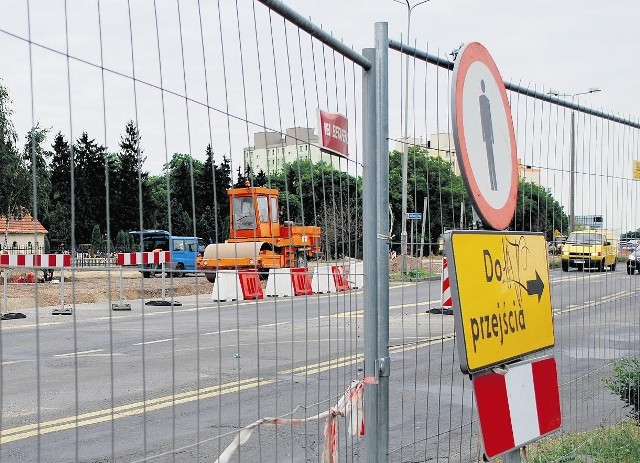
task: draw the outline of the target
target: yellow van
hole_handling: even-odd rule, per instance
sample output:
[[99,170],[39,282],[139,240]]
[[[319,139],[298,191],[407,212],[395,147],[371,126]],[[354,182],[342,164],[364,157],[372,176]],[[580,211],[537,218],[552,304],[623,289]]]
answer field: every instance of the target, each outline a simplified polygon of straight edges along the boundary
[[594,267],[601,271],[608,267],[614,272],[616,268],[617,256],[617,239],[612,231],[602,230],[583,230],[571,232],[562,248],[562,270],[566,272],[571,267],[581,270],[585,268],[590,268]]

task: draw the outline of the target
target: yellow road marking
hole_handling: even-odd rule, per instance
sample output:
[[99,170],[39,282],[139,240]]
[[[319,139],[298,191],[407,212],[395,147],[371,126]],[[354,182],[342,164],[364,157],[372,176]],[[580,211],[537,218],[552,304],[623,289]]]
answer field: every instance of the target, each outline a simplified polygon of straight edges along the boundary
[[275,380],[268,380],[256,378],[248,379],[200,389],[129,404],[49,421],[6,429],[0,432],[0,445],[31,437],[75,428],[140,414],[202,399],[215,397],[256,387],[260,385],[269,385],[275,383]]
[[[300,375],[308,375],[315,374],[329,370],[349,366],[359,362],[364,361],[364,354],[354,354],[354,355],[333,359],[315,364],[298,367],[280,372],[281,375],[291,374]],[[421,341],[406,345],[391,347],[389,350],[390,353],[400,353],[409,351],[428,346],[433,344],[445,342],[454,338],[454,334],[450,333],[440,337],[432,338],[427,340]]]
[[[38,423],[15,427],[0,431],[0,445],[41,435],[62,431],[137,415],[170,407],[180,404],[254,388],[260,385],[271,385],[277,381],[255,378],[200,389],[110,408]],[[364,354],[354,355],[278,372],[279,375],[288,374],[315,374],[332,369],[348,366],[364,360]],[[390,347],[390,353],[405,352],[452,339],[454,334],[448,334],[443,337],[419,342],[404,346]],[[438,300],[408,305],[413,306],[430,305]],[[393,309],[401,308],[407,305],[400,304],[389,307]],[[16,362],[5,362],[5,364],[18,363]],[[196,308],[191,310],[199,310],[203,308]]]
[[[328,318],[338,318],[359,317],[363,317],[364,313],[364,310],[356,310],[354,311],[347,311],[329,315],[320,316],[319,319]],[[437,300],[425,301],[421,302],[413,303],[398,304],[389,306],[389,309],[392,310],[403,308],[409,308],[425,306],[441,302],[439,299]]]
[[554,314],[558,315],[566,313],[584,309],[594,305],[598,302],[612,302],[618,299],[628,296],[633,293],[629,291],[622,291],[612,295],[604,296],[598,301],[588,301],[584,304],[580,305],[571,305],[566,309],[562,310],[558,309],[554,310]]

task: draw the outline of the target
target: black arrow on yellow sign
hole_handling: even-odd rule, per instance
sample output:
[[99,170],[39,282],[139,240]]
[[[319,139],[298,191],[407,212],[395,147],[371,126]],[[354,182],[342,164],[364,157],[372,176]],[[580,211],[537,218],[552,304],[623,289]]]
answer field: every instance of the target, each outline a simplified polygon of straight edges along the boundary
[[536,270],[536,279],[532,280],[527,280],[526,285],[526,290],[529,295],[538,295],[538,301],[540,302],[542,294],[544,290],[544,284],[538,272]]

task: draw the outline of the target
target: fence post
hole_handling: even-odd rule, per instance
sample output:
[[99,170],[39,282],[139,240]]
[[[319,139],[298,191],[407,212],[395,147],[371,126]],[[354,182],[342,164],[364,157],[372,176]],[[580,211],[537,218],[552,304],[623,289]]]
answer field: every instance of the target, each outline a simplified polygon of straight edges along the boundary
[[363,69],[362,99],[363,105],[363,122],[362,126],[363,136],[363,217],[364,303],[364,352],[365,400],[365,445],[368,463],[376,463],[378,452],[377,448],[378,442],[377,417],[378,396],[377,383],[378,376],[377,365],[377,333],[378,329],[377,310],[377,201],[377,191],[376,110],[375,49],[369,48],[363,50],[363,55],[373,63],[370,70]]
[[378,462],[387,461],[389,437],[389,376],[390,372],[389,345],[389,196],[389,161],[388,138],[389,123],[388,118],[388,53],[389,49],[388,26],[387,22],[380,22],[375,24],[375,41],[376,55],[375,59],[376,99],[376,106],[377,196],[377,282],[378,289],[377,300],[378,332],[377,336],[378,374],[379,378],[378,393]]

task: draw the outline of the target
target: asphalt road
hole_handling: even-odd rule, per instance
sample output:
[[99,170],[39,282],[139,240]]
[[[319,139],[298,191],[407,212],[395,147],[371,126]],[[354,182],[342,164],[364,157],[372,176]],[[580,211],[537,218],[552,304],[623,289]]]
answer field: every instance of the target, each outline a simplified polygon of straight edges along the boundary
[[[362,289],[342,293],[246,302],[212,303],[208,295],[178,298],[180,307],[154,307],[132,300],[132,312],[112,312],[108,304],[76,305],[73,316],[52,316],[50,308],[27,311],[27,319],[0,322],[1,376],[1,430],[0,462],[214,461],[236,435],[236,431],[264,416],[311,417],[334,406],[353,380],[362,378],[364,337]],[[475,461],[478,447],[478,428],[469,378],[460,372],[452,317],[427,312],[440,304],[440,281],[395,283],[390,290],[390,346],[392,366],[390,408],[390,461]],[[610,394],[601,380],[611,372],[610,360],[640,352],[638,297],[640,278],[619,268],[616,272],[551,272],[552,303],[555,315],[556,346],[553,351],[558,363],[563,409],[563,430],[576,431],[619,420],[625,414],[619,399]],[[297,427],[265,425],[256,431],[239,452],[239,461],[318,461],[322,452],[324,422],[310,421]],[[364,459],[362,440],[350,437],[342,426],[340,433],[341,462]]]

